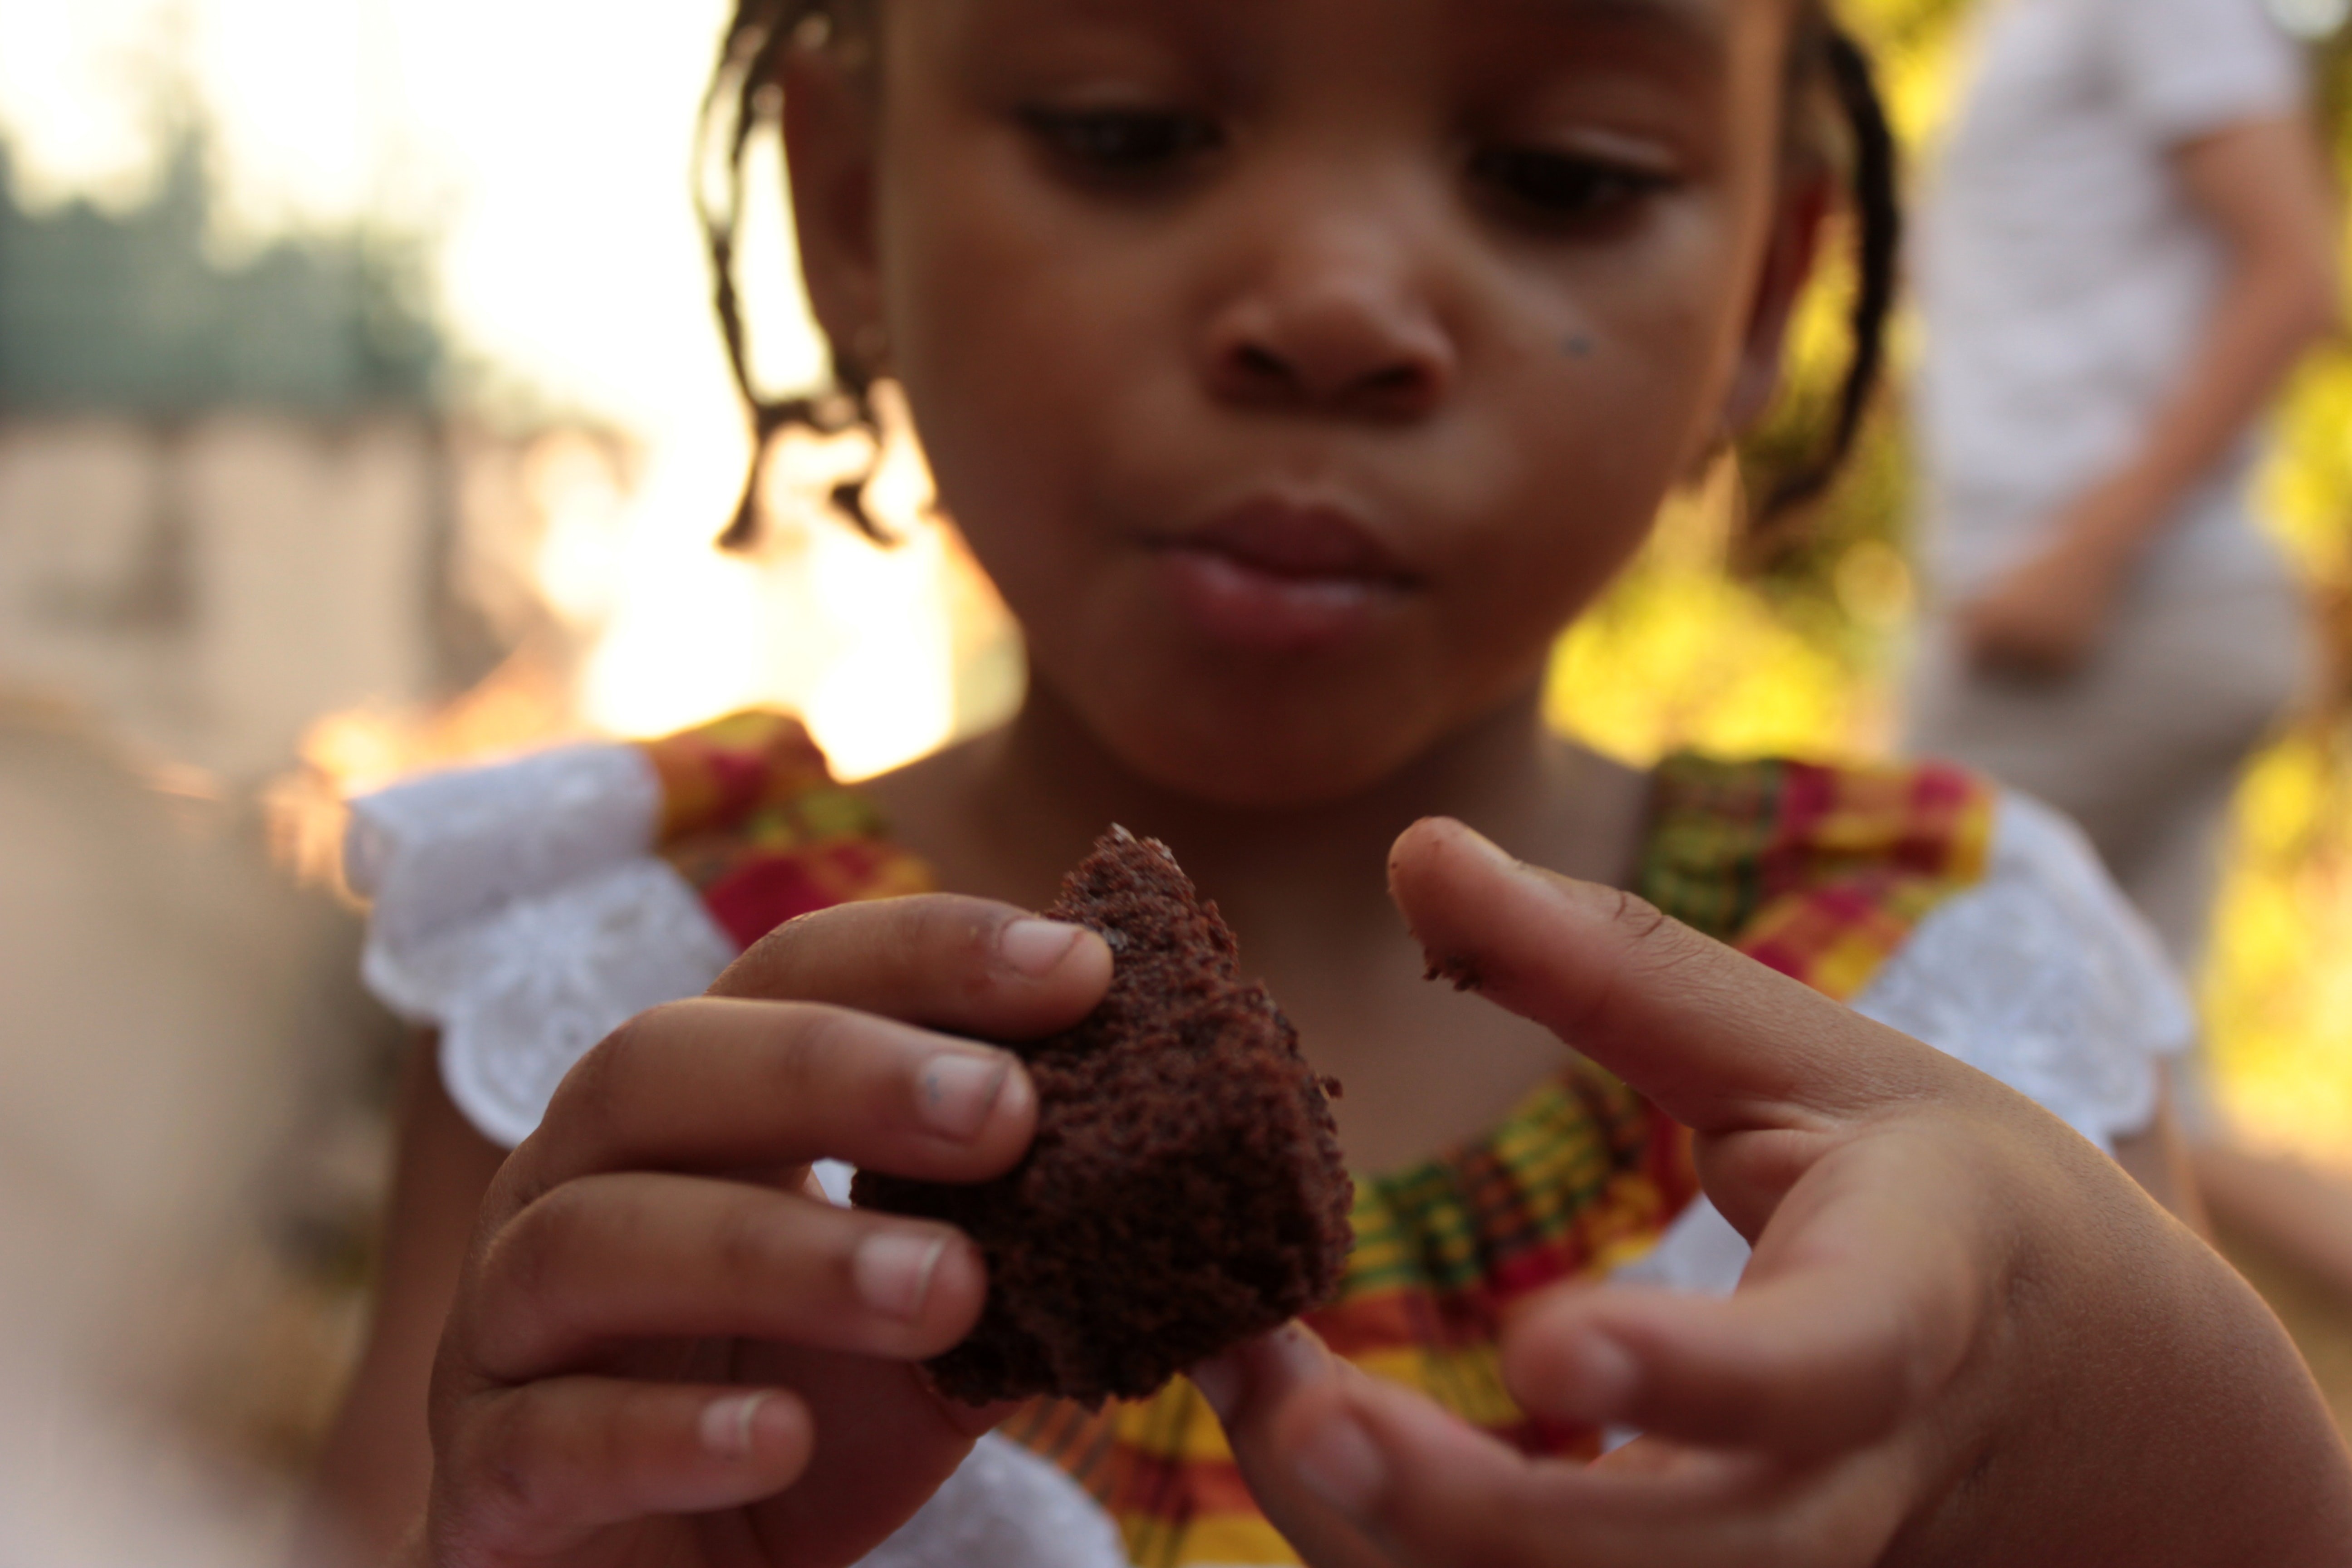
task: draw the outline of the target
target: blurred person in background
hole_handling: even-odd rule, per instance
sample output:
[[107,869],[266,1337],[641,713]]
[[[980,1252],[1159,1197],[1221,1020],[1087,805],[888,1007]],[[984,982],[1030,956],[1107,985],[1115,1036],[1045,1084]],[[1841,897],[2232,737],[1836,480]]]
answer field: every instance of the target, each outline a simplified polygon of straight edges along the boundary
[[[1958,117],[1924,213],[1915,259],[1928,337],[1916,402],[1926,477],[1927,552],[1937,606],[1914,679],[1909,749],[1964,760],[2039,795],[2076,817],[2184,973],[2202,958],[2227,816],[2242,765],[2307,683],[2312,640],[2299,587],[2251,515],[2249,484],[2262,453],[2257,423],[2303,355],[2338,327],[2337,203],[2307,103],[2306,63],[2259,0],[2004,0],[1985,20]],[[2255,1231],[2352,1294],[2352,1192],[2228,1149],[2202,1084],[2182,1095],[2206,1196],[2224,1219]]]

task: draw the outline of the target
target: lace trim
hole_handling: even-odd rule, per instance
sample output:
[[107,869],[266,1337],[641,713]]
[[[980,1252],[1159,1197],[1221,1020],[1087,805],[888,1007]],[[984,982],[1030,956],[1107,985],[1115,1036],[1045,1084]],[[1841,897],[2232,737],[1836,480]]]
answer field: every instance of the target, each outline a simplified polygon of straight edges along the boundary
[[663,812],[661,781],[643,752],[628,744],[588,743],[560,748],[493,766],[465,769],[416,779],[354,801],[345,844],[345,873],[354,889],[374,900],[371,938],[396,945],[413,942],[518,897],[550,891],[588,871],[650,849]]
[[[1933,910],[1853,1004],[1857,1012],[1926,1042],[2031,1097],[2104,1150],[2147,1127],[2157,1110],[2160,1058],[2185,1051],[2194,1040],[2194,1014],[2153,937],[2111,881],[2078,828],[2054,810],[2025,795],[2005,791],[1999,805],[1991,862],[1984,881]],[[1649,1254],[1613,1275],[1618,1281],[1710,1294],[1729,1294],[1746,1266],[1749,1247],[1703,1196],[1683,1214]]]
[[576,1061],[623,1021],[648,1007],[701,993],[734,956],[734,948],[680,876],[649,853],[663,803],[657,774],[637,747],[601,744],[569,747],[499,766],[425,778],[353,803],[347,852],[353,884],[376,899],[362,972],[373,994],[411,1022],[440,1030],[442,1076],[454,1101],[485,1137],[511,1147],[535,1129],[556,1087]]
[[908,1522],[860,1563],[860,1568],[1128,1568],[1129,1562],[1120,1533],[1108,1513],[1063,1470],[1005,1438],[983,1436],[961,1467]]
[[2160,1077],[2157,1059],[2188,1050],[2195,1036],[2194,1012],[2151,933],[2112,883],[2079,829],[2057,811],[2011,791],[2000,801],[1992,866],[1984,883],[1933,911],[1855,1003],[1857,1012],[1931,1044],[2029,1096],[2104,1149],[2147,1126],[2157,1108]]
[[736,954],[732,942],[712,923],[696,895],[665,863],[641,857],[404,945],[370,944],[362,972],[374,992],[441,1030],[440,1062],[445,1083],[454,1101],[484,1135],[506,1147],[517,1145],[536,1128],[561,1081],[577,1061],[621,1023],[647,1008],[702,993]]

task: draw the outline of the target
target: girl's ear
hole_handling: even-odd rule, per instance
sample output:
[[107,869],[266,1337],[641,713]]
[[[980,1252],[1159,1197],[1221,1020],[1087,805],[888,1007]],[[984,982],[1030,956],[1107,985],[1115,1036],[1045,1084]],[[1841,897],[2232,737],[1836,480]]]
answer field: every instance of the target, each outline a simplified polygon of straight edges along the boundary
[[1822,229],[1834,199],[1834,180],[1827,170],[1798,170],[1785,179],[1738,366],[1727,395],[1722,428],[1735,437],[1749,431],[1762,419],[1780,384],[1789,324],[1818,259]]
[[856,361],[856,345],[873,341],[880,328],[881,290],[875,216],[877,146],[875,94],[866,68],[844,58],[839,46],[794,46],[786,50],[782,64],[784,142],[801,267],[814,318],[842,360]]

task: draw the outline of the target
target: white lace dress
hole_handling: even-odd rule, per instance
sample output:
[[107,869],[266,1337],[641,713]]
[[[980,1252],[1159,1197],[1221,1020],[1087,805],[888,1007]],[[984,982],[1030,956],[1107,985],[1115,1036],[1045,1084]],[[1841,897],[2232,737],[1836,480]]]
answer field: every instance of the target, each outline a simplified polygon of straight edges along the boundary
[[[650,764],[635,747],[588,743],[499,767],[424,778],[355,802],[347,857],[352,884],[375,901],[363,972],[374,994],[411,1022],[440,1032],[442,1075],[455,1103],[487,1137],[511,1147],[535,1128],[562,1076],[607,1032],[638,1011],[703,991],[735,952],[689,887],[652,852],[661,794]],[[2161,1061],[2188,1048],[2192,1014],[2154,941],[2110,883],[2078,830],[2049,808],[2012,793],[2000,800],[1987,877],[1931,912],[1853,1005],[1859,1012],[1930,1044],[2029,1095],[2103,1149],[2148,1125],[2158,1098]],[[1109,1518],[1057,1468],[1008,1442],[989,1438],[916,1519],[868,1560],[868,1568],[1119,1568],[1127,1562]],[[1695,1291],[1728,1292],[1747,1261],[1747,1245],[1703,1198],[1618,1278]],[[838,1197],[845,1172],[820,1172]]]

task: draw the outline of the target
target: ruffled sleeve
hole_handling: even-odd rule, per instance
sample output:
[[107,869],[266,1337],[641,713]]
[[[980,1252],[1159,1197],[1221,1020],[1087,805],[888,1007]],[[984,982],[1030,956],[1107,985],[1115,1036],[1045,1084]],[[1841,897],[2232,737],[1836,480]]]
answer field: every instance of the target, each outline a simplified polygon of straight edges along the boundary
[[2163,1059],[2186,1052],[2195,1037],[2194,1011],[2151,932],[2111,881],[2079,829],[2057,811],[2011,791],[2000,799],[1992,864],[1983,883],[1933,911],[1853,1005],[1865,1015],[1931,1044],[2034,1099],[2102,1149],[2147,1129],[2157,1109]]
[[[1856,1011],[1933,1046],[2026,1094],[2105,1151],[2148,1126],[2158,1107],[2163,1060],[2186,1051],[2194,1039],[2194,1012],[2155,939],[2113,884],[2079,829],[2058,813],[2028,796],[2004,791],[1997,805],[1990,863],[1982,880],[1930,910],[1852,1004]],[[1621,1281],[1722,1295],[1734,1289],[1749,1256],[1747,1244],[1704,1198],[1687,1209],[1650,1254],[1613,1276]]]
[[374,902],[362,972],[373,991],[404,1019],[439,1031],[441,1074],[453,1100],[484,1135],[510,1148],[536,1128],[562,1077],[599,1041],[636,1013],[703,992],[738,953],[784,921],[835,904],[931,890],[929,868],[892,839],[871,805],[833,778],[822,752],[797,720],[754,710],[651,742],[577,744],[512,761],[424,777],[353,802],[345,851],[349,879]]
[[682,876],[655,852],[665,807],[662,781],[645,750],[626,744],[583,744],[498,765],[428,776],[353,801],[345,856],[351,883],[373,901],[362,973],[372,991],[408,1022],[439,1031],[442,1078],[456,1105],[486,1137],[510,1148],[535,1129],[563,1075],[597,1042],[636,1012],[704,991],[737,950]]

